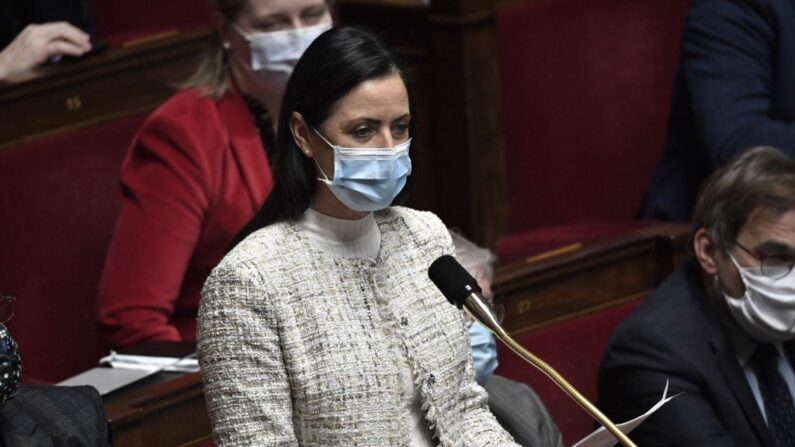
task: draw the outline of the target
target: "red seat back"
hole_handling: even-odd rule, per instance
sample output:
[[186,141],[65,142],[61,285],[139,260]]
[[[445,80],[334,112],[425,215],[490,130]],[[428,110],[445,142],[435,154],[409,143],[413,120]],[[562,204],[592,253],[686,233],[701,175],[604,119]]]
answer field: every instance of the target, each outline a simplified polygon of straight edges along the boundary
[[131,39],[155,33],[173,30],[187,30],[212,26],[212,12],[209,0],[138,0],[134,1],[124,0],[91,0],[99,40],[115,44]]
[[[617,326],[641,301],[633,301],[623,305],[569,320],[516,336],[517,341],[533,353],[547,362],[560,373],[592,403],[596,403],[597,391],[597,373],[601,358],[612,333]],[[594,420],[562,391],[555,383],[501,344],[498,348],[499,356],[499,366],[496,373],[508,378],[528,384],[538,393],[563,434],[566,445],[572,445],[593,430]]]
[[12,337],[19,343],[23,366],[23,380],[56,382],[95,365],[104,351],[98,337],[95,310],[96,291],[110,237],[120,205],[119,170],[127,148],[145,115],[137,115],[98,126],[73,131],[0,151],[0,292],[17,297],[15,317],[8,324]]
[[540,0],[510,5],[500,9],[497,20],[498,42],[500,55],[510,231],[517,232],[536,227],[590,221],[632,220],[638,209],[653,168],[663,149],[672,86],[681,48],[681,34],[687,0]]

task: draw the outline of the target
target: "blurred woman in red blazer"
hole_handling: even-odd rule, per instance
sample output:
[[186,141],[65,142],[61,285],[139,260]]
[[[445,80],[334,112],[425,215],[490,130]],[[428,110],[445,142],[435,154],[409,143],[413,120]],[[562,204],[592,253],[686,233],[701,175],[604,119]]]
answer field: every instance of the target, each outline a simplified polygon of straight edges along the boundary
[[201,288],[211,269],[219,262],[232,239],[259,208],[270,191],[272,183],[267,156],[272,144],[274,130],[284,87],[295,63],[312,40],[330,27],[332,20],[326,0],[214,0],[216,37],[196,73],[186,82],[183,89],[159,108],[146,120],[133,143],[122,167],[121,178],[123,201],[109,249],[99,289],[98,314],[105,343],[114,348],[152,340],[195,341],[196,318]]

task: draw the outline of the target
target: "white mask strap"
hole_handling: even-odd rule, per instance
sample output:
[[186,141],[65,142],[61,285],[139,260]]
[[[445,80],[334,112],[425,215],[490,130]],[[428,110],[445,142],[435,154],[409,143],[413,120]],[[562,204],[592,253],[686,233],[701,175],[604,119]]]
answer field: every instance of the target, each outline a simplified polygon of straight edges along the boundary
[[313,127],[312,126],[312,130],[328,145],[333,149],[337,148],[334,146],[336,145],[331,144],[320,132]]
[[251,34],[244,30],[235,22],[231,22],[232,28],[236,31],[245,39],[250,42],[252,38]]
[[316,179],[320,181],[330,185],[332,182],[327,176],[314,157],[312,157],[313,160],[320,171],[324,178],[318,178]]

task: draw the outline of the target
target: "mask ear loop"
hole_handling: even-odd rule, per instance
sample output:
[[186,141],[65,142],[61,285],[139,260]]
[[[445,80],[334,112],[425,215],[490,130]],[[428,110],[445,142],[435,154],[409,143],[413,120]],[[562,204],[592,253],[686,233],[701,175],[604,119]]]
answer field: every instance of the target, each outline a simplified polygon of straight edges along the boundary
[[[747,286],[746,280],[743,273],[743,269],[738,262],[732,253],[727,250],[726,253],[734,265],[737,270],[739,276],[747,293]],[[738,298],[732,297],[725,290],[720,283],[719,277],[716,272],[715,280],[720,288],[720,291],[725,295],[734,299],[742,299],[743,297]]]
[[232,28],[242,37],[248,42],[250,43],[252,39],[251,34],[242,29],[236,22],[232,21],[231,24]]
[[[324,178],[316,178],[317,180],[322,182],[330,186],[334,183],[329,178],[320,166],[316,159],[316,157],[312,157],[313,160],[317,167],[320,171]],[[318,130],[310,126],[311,129],[328,145],[336,152],[335,146],[330,143]]]

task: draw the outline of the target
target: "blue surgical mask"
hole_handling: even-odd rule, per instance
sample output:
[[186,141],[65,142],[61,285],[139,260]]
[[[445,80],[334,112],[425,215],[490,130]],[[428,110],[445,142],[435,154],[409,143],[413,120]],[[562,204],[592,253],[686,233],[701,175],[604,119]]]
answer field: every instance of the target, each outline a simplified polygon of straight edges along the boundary
[[357,211],[375,211],[388,207],[403,188],[412,169],[409,151],[411,139],[392,148],[346,148],[332,144],[316,130],[315,131],[334,151],[334,171],[333,179],[329,179],[325,172],[317,165],[324,178],[317,179],[326,184],[337,198],[350,209]]
[[473,366],[478,384],[484,385],[497,367],[498,365],[496,343],[493,335],[484,327],[475,321],[469,328],[469,333],[471,340],[471,346],[473,358]]

